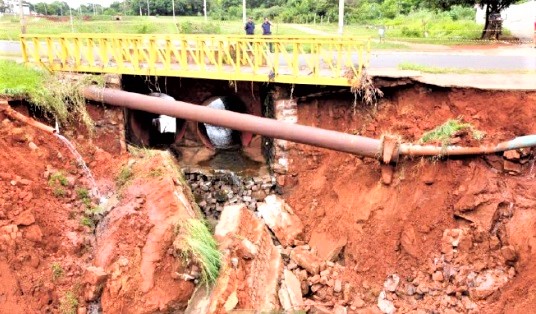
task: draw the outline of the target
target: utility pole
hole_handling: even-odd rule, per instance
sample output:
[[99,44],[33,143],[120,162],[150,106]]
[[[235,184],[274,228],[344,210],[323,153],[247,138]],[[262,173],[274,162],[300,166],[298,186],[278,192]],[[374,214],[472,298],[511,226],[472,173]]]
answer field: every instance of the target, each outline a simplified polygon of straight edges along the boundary
[[207,22],[207,5],[206,0],[203,0],[203,4],[204,18],[205,22]]
[[24,15],[23,4],[22,0],[19,0],[20,14],[21,32],[22,34],[26,34],[26,22],[24,18]]
[[338,30],[338,34],[342,36],[343,35],[344,19],[344,0],[339,0],[339,11]]
[[172,13],[173,17],[173,20],[176,25],[175,10],[175,0],[172,0],[172,7],[173,15]]
[[75,33],[74,32],[73,19],[72,10],[70,6],[69,5],[70,20],[71,28],[71,32]]
[[246,0],[244,0],[242,1],[243,9],[243,22],[245,25],[246,21]]

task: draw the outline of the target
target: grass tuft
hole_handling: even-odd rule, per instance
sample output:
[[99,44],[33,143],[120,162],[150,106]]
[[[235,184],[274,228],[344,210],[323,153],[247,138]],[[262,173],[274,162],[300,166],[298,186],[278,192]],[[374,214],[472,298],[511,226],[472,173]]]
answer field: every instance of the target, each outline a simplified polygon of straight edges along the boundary
[[83,226],[89,227],[91,229],[95,227],[95,222],[90,218],[86,216],[83,216],[80,220],[80,224]]
[[67,291],[64,297],[60,299],[59,312],[59,313],[64,314],[76,314],[78,308],[79,302],[75,294],[71,291]]
[[471,133],[473,138],[477,140],[482,140],[485,135],[485,133],[474,128],[472,124],[468,123],[464,123],[459,120],[461,119],[450,119],[441,125],[428,132],[424,133],[420,140],[421,143],[436,142],[440,142],[444,146],[450,145],[451,138],[457,134],[458,132],[466,130]]
[[219,274],[221,262],[221,254],[218,250],[216,241],[210,232],[205,222],[197,219],[189,219],[183,224],[178,225],[178,230],[183,232],[181,240],[175,244],[177,249],[180,251],[180,255],[184,263],[188,264],[192,261],[200,266],[201,270],[201,281],[207,285],[215,282]]
[[52,271],[52,277],[54,281],[62,277],[64,273],[64,271],[60,264],[58,262],[54,262],[51,267]]
[[127,184],[133,176],[133,174],[132,170],[130,166],[127,165],[122,167],[116,179],[117,186],[120,188]]

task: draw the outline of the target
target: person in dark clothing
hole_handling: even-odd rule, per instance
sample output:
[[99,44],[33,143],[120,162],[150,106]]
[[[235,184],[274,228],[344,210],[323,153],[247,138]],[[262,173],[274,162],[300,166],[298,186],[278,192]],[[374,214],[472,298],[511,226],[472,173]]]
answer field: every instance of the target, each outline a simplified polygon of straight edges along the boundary
[[[267,35],[266,36],[273,34],[271,32],[271,23],[266,16],[262,25],[263,35]],[[270,53],[271,52],[273,52],[272,46],[272,42],[269,42],[268,44]]]
[[253,23],[251,16],[249,19],[248,17],[248,21],[245,25],[245,28],[244,28],[246,32],[246,35],[252,35],[254,34],[255,26],[254,21]]

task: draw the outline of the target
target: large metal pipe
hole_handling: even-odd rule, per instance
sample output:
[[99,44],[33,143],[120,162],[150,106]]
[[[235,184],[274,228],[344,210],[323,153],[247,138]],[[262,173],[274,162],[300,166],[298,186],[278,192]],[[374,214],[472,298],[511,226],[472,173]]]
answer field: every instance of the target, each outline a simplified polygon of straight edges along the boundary
[[240,131],[250,132],[268,137],[287,140],[294,142],[306,144],[369,157],[378,157],[381,153],[381,140],[374,139],[345,133],[285,122],[224,110],[219,110],[179,101],[173,101],[130,92],[93,86],[84,89],[84,95],[87,99],[137,110],[172,116],[188,120],[216,125]]
[[512,140],[503,142],[496,145],[488,145],[473,147],[451,146],[444,146],[444,147],[428,145],[418,145],[406,143],[400,144],[399,151],[399,155],[418,156],[452,156],[471,155],[488,154],[528,147],[532,147],[536,146],[536,135],[529,135],[525,136],[517,137]]
[[[127,108],[172,116],[184,119],[216,125],[236,130],[255,133],[269,137],[291,141],[379,159],[383,157],[384,141],[345,133],[301,125],[288,123],[266,118],[224,110],[219,110],[179,101],[174,101],[112,89],[92,87],[86,87],[83,95],[88,99]],[[487,145],[475,147],[418,145],[409,143],[402,143],[394,146],[386,145],[385,149],[392,149],[386,156],[390,156],[386,162],[398,160],[398,155],[419,156],[446,156],[487,154],[520,148],[536,146],[536,135],[527,135],[493,145]]]

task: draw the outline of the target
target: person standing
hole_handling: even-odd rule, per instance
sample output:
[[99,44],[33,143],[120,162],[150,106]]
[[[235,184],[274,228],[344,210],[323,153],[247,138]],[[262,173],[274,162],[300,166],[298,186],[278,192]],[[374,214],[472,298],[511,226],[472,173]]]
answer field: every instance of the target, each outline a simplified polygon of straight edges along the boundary
[[255,25],[251,17],[249,17],[247,23],[245,24],[245,28],[244,28],[246,32],[246,35],[254,35]]
[[[271,23],[266,16],[262,25],[263,35],[268,36],[272,34],[271,31]],[[270,52],[273,52],[272,46],[272,42],[269,42],[268,44]]]

